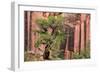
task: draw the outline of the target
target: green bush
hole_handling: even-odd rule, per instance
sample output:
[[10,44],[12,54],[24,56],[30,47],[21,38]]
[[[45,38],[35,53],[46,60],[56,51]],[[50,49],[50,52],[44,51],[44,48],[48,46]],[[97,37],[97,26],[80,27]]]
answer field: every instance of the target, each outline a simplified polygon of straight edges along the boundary
[[[50,52],[49,57],[49,59],[54,60],[61,59],[61,58],[60,54],[63,53],[59,50],[62,50],[60,48],[61,44],[65,39],[66,36],[64,35],[66,35],[63,27],[64,27],[63,21],[63,17],[60,15],[56,16],[49,16],[48,19],[40,19],[42,18],[38,19],[36,20],[38,21],[36,21],[40,28],[41,29],[37,32],[39,36],[37,40],[36,42],[35,40],[35,47],[39,48],[39,47],[41,43],[45,43],[47,45],[46,49]],[[48,28],[51,28],[53,30],[51,34],[48,33]]]
[[77,53],[73,53],[73,59],[85,59],[90,58],[90,48],[85,48],[83,52],[82,50],[79,55],[78,51]]

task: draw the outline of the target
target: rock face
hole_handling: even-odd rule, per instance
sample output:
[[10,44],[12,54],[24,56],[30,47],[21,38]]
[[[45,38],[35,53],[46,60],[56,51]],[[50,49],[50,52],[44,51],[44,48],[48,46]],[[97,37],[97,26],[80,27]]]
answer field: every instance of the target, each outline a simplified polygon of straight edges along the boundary
[[[25,24],[25,30],[24,35],[25,33],[24,38],[25,38],[24,41],[25,41],[24,43],[25,47],[24,45],[25,50],[30,51],[32,51],[32,53],[36,53],[36,52],[41,54],[42,56],[44,53],[45,49],[43,47],[45,47],[45,45],[42,45],[42,46],[42,50],[40,46],[40,50],[37,50],[36,46],[35,48],[35,40],[37,39],[38,35],[38,34],[32,31],[37,30],[39,30],[39,28],[36,22],[36,19],[41,18],[47,19],[48,16],[52,15],[57,16],[55,15],[61,14],[64,18],[64,23],[67,35],[66,40],[67,41],[63,44],[66,44],[64,50],[64,58],[67,59],[71,59],[73,55],[73,52],[77,52],[79,53],[84,50],[84,49],[87,45],[90,39],[90,14],[80,13],[58,13],[50,12],[52,13],[48,12],[38,12],[27,11],[23,12],[26,14],[24,14],[25,22],[24,20]],[[53,31],[49,29],[48,29],[48,31]],[[43,57],[40,58],[43,59]],[[68,34],[69,32],[69,36]]]
[[77,20],[75,24],[75,28],[74,35],[74,52],[79,52],[79,48],[80,38],[80,24],[81,24],[79,20]]

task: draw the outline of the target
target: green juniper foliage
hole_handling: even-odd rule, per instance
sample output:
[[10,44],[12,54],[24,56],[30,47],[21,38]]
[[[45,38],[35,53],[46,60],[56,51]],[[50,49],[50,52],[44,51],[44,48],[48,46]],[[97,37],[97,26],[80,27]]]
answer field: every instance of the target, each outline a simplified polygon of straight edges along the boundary
[[[35,47],[38,48],[39,47],[41,43],[45,43],[47,46],[46,45],[46,50],[49,51],[49,59],[53,60],[62,59],[62,57],[60,57],[60,54],[63,52],[59,51],[62,49],[60,47],[62,42],[64,41],[65,37],[65,32],[63,27],[64,27],[63,21],[63,17],[60,15],[56,16],[49,16],[47,20],[45,19],[39,18],[41,19],[37,19],[37,21],[36,21],[40,28],[41,29],[37,31],[37,32],[39,36],[36,42],[35,43]],[[52,30],[51,35],[48,30],[50,28]]]

